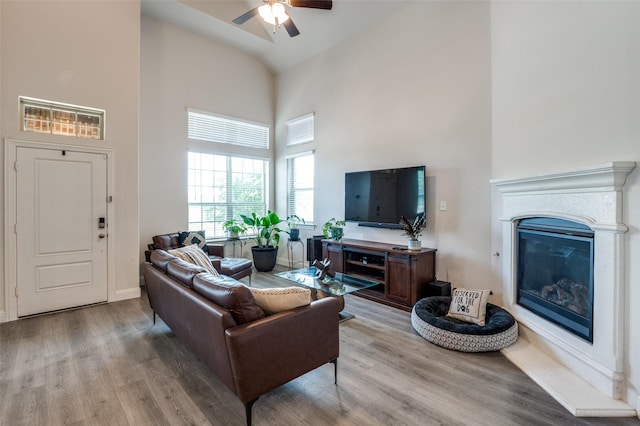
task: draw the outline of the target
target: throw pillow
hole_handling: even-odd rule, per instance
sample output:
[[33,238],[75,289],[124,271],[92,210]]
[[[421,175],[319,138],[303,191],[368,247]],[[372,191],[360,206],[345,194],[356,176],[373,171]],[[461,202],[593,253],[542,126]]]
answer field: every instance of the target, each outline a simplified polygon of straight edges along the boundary
[[180,247],[182,247],[194,244],[199,246],[203,251],[207,252],[207,244],[205,236],[205,231],[185,231],[179,233],[178,240]]
[[311,293],[310,289],[292,286],[283,288],[250,288],[257,303],[265,313],[270,314],[284,311],[302,306],[309,305],[311,301]]
[[459,320],[477,324],[481,326],[485,326],[486,308],[490,290],[456,288],[453,292],[449,309],[447,316],[459,319]]
[[216,269],[213,266],[210,260],[203,250],[194,244],[181,247],[176,249],[168,250],[168,253],[173,255],[187,262],[200,266],[204,268],[210,273],[214,275],[220,275]]

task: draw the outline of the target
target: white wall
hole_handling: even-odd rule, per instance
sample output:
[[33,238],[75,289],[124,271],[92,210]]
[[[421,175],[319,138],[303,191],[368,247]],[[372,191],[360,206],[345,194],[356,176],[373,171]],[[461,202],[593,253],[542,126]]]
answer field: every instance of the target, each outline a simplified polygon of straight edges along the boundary
[[[315,111],[315,143],[301,150],[313,148],[316,154],[315,211],[316,229],[304,234],[319,234],[323,223],[330,217],[344,217],[344,173],[348,171],[420,165],[427,166],[428,231],[423,235],[423,246],[437,248],[437,278],[451,280],[454,286],[491,288],[496,292],[500,291],[499,281],[492,277],[490,247],[490,176],[491,164],[490,91],[490,39],[489,4],[485,2],[430,2],[415,2],[392,16],[383,24],[372,27],[355,38],[278,77],[277,91],[276,144],[277,155],[276,178],[278,214],[286,214],[286,120]],[[381,230],[350,225],[345,230],[345,237],[407,245],[399,230]],[[447,201],[448,211],[438,211],[439,200]]]
[[[493,2],[491,8],[492,36],[492,77],[493,177],[502,178],[528,176],[589,166],[615,160],[640,161],[640,58],[637,45],[640,38],[640,2]],[[624,196],[624,222],[630,227],[626,239],[626,298],[627,360],[625,368],[628,373],[627,401],[639,411],[640,365],[640,312],[640,265],[636,260],[640,251],[640,172],[637,168],[628,178]],[[500,228],[494,229],[494,241],[500,241]],[[493,217],[500,216],[500,209],[496,204]]]
[[[109,148],[113,150],[115,159],[112,194],[114,198],[115,217],[110,218],[110,230],[115,257],[110,259],[115,276],[115,294],[110,294],[111,300],[139,295],[138,268],[138,95],[140,6],[138,1],[121,2],[107,1],[77,2],[15,1],[0,1],[1,19],[1,38],[0,129],[4,138]],[[106,141],[96,142],[64,137],[20,132],[19,127],[19,114],[18,99],[20,95],[106,109]],[[0,176],[4,177],[4,161],[0,161]],[[5,294],[5,282],[0,286],[0,294]],[[3,212],[12,207],[4,205]],[[4,247],[4,236],[0,245]]]
[[140,260],[144,262],[143,251],[154,235],[187,229],[188,216],[187,205],[187,153],[190,146],[199,151],[230,153],[246,156],[247,150],[236,147],[205,142],[189,142],[187,135],[187,107],[274,126],[274,81],[272,73],[256,58],[179,28],[144,16],[141,26],[140,191]]

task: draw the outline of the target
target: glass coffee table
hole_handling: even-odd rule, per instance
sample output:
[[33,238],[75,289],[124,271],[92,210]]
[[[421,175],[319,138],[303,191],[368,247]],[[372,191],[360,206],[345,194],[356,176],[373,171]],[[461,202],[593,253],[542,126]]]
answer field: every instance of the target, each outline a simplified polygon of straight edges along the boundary
[[315,300],[329,296],[338,298],[340,305],[340,322],[354,317],[354,315],[344,311],[344,295],[375,286],[380,284],[379,282],[351,276],[341,273],[336,273],[334,277],[325,277],[322,281],[317,277],[319,270],[311,265],[311,267],[282,272],[273,275],[312,290],[312,299]]

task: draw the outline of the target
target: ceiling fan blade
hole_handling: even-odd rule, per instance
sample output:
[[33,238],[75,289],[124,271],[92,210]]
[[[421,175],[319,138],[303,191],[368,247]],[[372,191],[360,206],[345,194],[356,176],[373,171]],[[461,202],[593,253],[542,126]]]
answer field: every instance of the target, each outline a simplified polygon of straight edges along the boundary
[[282,24],[284,26],[288,33],[290,37],[294,37],[300,34],[300,33],[296,26],[293,22],[291,18],[287,20]]
[[244,23],[251,18],[257,15],[259,6],[252,9],[240,16],[234,19],[233,22],[239,25],[243,24]]
[[290,0],[290,5],[293,7],[297,7],[312,8],[330,10],[332,9],[332,0]]

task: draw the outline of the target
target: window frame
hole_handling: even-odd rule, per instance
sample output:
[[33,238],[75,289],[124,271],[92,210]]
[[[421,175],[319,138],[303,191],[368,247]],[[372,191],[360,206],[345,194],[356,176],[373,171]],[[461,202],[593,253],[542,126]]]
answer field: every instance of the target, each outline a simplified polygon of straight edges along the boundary
[[[312,150],[289,155],[286,158],[287,188],[286,207],[287,217],[295,214],[304,220],[305,225],[311,225],[315,223],[315,152]],[[295,160],[303,157],[311,157],[313,165],[313,176],[311,176],[312,187],[310,188],[296,187],[294,179],[295,176],[294,165]],[[311,210],[312,217],[306,217],[297,211],[295,199],[299,198],[294,195],[300,191],[311,191],[310,203],[312,203]]]

